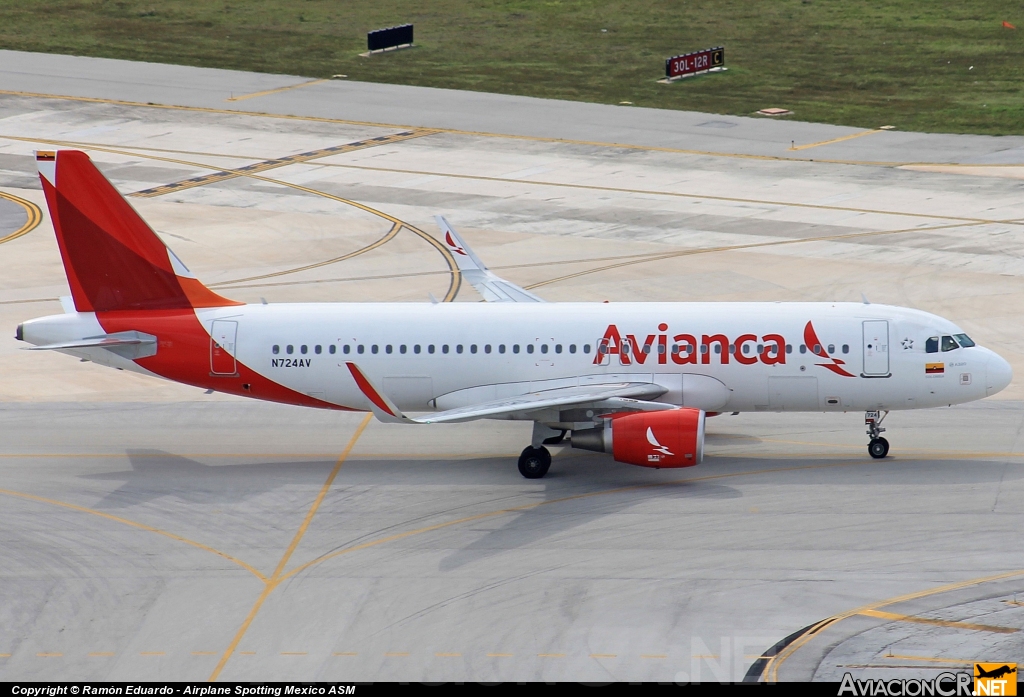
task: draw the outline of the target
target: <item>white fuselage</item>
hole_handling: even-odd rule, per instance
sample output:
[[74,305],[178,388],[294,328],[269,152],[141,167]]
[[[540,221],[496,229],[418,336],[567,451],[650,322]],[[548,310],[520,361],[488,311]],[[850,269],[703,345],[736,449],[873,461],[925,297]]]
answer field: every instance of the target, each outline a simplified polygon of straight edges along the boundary
[[[667,388],[660,401],[718,411],[832,411],[923,408],[973,401],[1002,389],[1010,381],[1009,365],[993,352],[980,346],[927,353],[928,338],[962,333],[952,322],[925,312],[892,306],[852,303],[638,303],[456,304],[365,303],[251,305],[195,311],[203,327],[233,354],[233,358],[269,380],[337,407],[369,408],[343,363],[353,361],[403,410],[447,409],[546,389],[609,382],[654,382]],[[35,319],[24,324],[26,341],[41,344],[102,333],[92,312]],[[144,369],[101,348],[68,352],[119,367]],[[820,356],[804,341],[809,321],[822,345]],[[216,370],[212,370],[209,385],[216,389]]]

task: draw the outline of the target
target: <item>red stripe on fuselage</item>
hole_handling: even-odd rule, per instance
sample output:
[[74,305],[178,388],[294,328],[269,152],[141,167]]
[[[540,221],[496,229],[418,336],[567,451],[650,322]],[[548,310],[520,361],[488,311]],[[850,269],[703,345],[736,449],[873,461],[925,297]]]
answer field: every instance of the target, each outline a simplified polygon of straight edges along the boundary
[[96,312],[97,320],[107,333],[137,330],[158,337],[157,355],[134,360],[140,367],[170,380],[203,388],[264,400],[296,405],[338,410],[357,411],[351,408],[336,405],[293,390],[263,376],[236,360],[237,372],[232,376],[212,375],[210,371],[210,336],[193,311],[157,311],[143,312]]

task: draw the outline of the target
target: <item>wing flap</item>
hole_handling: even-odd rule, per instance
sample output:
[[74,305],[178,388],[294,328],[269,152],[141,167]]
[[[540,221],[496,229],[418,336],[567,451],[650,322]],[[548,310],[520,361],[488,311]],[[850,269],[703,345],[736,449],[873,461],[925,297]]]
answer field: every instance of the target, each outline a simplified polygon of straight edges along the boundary
[[365,375],[355,363],[347,362],[347,366],[359,388],[370,402],[371,410],[380,421],[395,423],[417,423],[421,424],[454,423],[516,413],[527,413],[549,408],[592,404],[600,408],[651,410],[671,409],[673,405],[644,401],[656,398],[667,391],[665,387],[651,383],[632,382],[551,389],[452,409],[413,419],[403,414]]

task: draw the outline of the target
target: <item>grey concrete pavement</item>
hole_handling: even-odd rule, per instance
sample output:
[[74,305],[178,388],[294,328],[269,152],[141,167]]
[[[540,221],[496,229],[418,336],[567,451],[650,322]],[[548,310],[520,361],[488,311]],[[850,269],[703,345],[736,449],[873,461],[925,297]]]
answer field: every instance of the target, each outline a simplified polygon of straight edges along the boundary
[[[564,139],[768,157],[902,163],[953,163],[1024,164],[1024,136],[1001,137],[908,133],[884,131],[794,152],[789,147],[822,143],[863,133],[865,129],[794,121],[573,102],[432,88],[334,80],[237,101],[229,99],[309,82],[311,78],[105,59],[0,50],[0,90],[230,110],[250,111],[399,125],[440,128],[551,139]],[[685,85],[671,85],[665,89],[682,89]]]

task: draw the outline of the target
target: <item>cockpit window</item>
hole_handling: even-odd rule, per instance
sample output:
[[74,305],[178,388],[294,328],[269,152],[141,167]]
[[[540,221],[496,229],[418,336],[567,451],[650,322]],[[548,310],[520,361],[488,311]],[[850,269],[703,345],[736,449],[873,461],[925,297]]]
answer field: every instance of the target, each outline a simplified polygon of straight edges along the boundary
[[934,353],[938,352],[939,344],[939,337],[932,337],[926,340],[926,353]]
[[954,335],[956,339],[963,348],[972,347],[976,345],[974,341],[969,338],[966,334],[958,334]]
[[944,352],[951,351],[960,347],[953,338],[954,337],[946,335],[942,336],[941,343],[941,350]]

